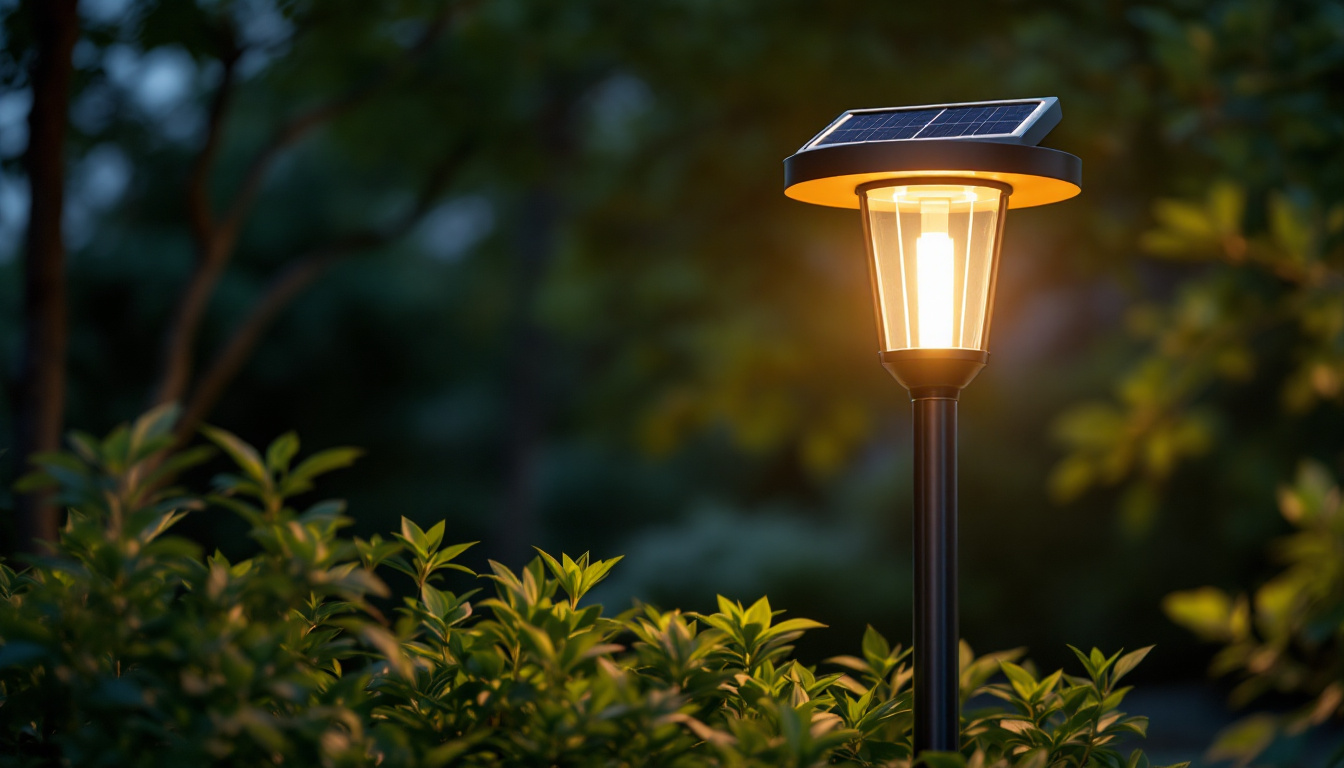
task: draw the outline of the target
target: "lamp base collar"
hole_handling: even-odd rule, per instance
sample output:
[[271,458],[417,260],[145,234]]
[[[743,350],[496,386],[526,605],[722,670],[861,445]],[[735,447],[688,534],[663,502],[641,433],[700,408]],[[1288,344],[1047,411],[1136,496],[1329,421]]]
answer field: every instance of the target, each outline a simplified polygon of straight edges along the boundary
[[969,384],[986,364],[988,359],[988,352],[969,349],[903,349],[883,351],[880,356],[883,365],[903,387],[909,390],[913,399],[957,399],[960,390]]

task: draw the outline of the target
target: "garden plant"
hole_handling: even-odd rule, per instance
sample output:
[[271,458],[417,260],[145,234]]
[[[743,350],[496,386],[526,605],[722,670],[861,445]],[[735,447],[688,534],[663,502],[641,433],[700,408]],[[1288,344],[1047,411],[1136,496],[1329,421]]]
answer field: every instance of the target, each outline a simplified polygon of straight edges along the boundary
[[[637,606],[613,615],[585,597],[621,560],[539,554],[517,571],[495,561],[480,575],[455,561],[472,545],[446,541],[443,521],[425,529],[406,518],[392,537],[352,538],[340,532],[352,522],[339,500],[297,506],[319,475],[351,464],[361,452],[347,447],[323,451],[298,461],[299,439],[286,433],[261,453],[226,431],[206,427],[210,444],[173,452],[175,407],[156,409],[101,439],[73,432],[69,451],[40,455],[25,487],[49,489],[70,512],[58,543],[20,569],[0,565],[0,762],[5,765],[596,766],[1010,766],[1028,768],[1136,768],[1149,762],[1130,742],[1146,733],[1146,719],[1122,713],[1123,679],[1150,651],[1077,653],[1079,674],[1040,673],[1015,650],[978,656],[962,645],[963,747],[960,753],[910,754],[910,652],[868,628],[859,653],[808,665],[792,656],[794,640],[823,626],[805,618],[783,618],[764,596],[749,605],[721,596],[715,614]],[[248,526],[257,551],[233,562],[170,531],[186,514],[233,514]],[[237,467],[214,478],[212,491],[197,494],[171,484],[179,473],[213,459],[218,447]]]

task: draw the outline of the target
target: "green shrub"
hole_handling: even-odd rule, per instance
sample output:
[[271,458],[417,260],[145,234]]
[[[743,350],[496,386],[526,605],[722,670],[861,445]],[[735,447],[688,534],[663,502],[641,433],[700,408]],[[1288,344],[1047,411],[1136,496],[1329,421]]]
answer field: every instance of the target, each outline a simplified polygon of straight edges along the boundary
[[[562,766],[908,766],[911,762],[911,654],[868,629],[858,655],[829,659],[820,670],[791,658],[793,640],[822,625],[804,618],[783,619],[764,597],[749,606],[720,597],[716,614],[664,612],[642,604],[613,617],[583,598],[619,561],[542,554],[518,572],[495,562],[479,577],[455,561],[471,544],[445,544],[442,521],[426,530],[406,519],[390,540],[346,538],[343,504],[329,500],[301,509],[292,504],[323,473],[352,463],[358,450],[330,449],[296,463],[300,441],[289,433],[261,453],[226,432],[208,428],[206,435],[238,468],[216,478],[213,493],[193,494],[169,485],[176,473],[211,458],[210,446],[171,454],[173,410],[160,409],[100,440],[74,433],[69,453],[39,455],[26,487],[50,487],[70,513],[59,543],[21,573],[0,564],[0,764],[39,765]],[[1127,689],[1117,684],[1148,652],[1078,654],[1086,676],[1039,675],[1014,651],[978,657],[962,646],[963,752],[922,756],[931,766],[1147,766],[1143,754],[1120,755],[1124,737],[1144,735],[1146,720],[1117,711]],[[227,512],[244,518],[259,549],[251,558],[232,563],[168,532],[183,515]],[[492,581],[493,596],[451,591],[451,579],[469,585],[474,577]],[[412,592],[396,604],[384,576]]]

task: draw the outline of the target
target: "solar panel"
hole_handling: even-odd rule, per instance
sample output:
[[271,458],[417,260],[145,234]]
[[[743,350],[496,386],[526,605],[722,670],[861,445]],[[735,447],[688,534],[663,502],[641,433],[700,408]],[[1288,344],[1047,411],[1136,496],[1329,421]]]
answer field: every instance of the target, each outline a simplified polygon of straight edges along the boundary
[[936,139],[969,139],[1030,144],[1035,144],[1059,121],[1060,111],[1057,100],[1052,97],[1040,99],[862,110],[853,110],[845,113],[803,148],[808,149],[830,145],[867,142]]

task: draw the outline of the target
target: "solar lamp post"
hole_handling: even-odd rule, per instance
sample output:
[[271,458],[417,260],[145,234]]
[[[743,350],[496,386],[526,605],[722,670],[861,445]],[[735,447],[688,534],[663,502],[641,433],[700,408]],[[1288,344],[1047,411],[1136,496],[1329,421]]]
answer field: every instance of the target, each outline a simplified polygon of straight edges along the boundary
[[1004,223],[1008,210],[1063,201],[1081,192],[1081,161],[1072,155],[1035,145],[1062,117],[1057,98],[846,111],[785,162],[785,194],[801,202],[860,210],[869,263],[882,365],[908,390],[912,399],[914,443],[914,750],[954,751],[960,748],[960,711],[957,594],[957,404],[960,393],[987,363],[990,326]]

